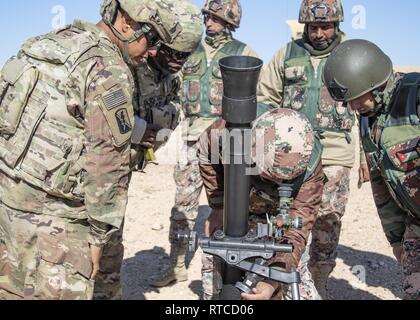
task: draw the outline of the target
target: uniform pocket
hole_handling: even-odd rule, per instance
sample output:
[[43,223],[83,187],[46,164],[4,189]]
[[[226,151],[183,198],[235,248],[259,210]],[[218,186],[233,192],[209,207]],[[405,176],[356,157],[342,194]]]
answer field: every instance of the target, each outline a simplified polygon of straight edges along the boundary
[[33,137],[34,133],[45,114],[45,110],[49,99],[48,95],[44,94],[35,88],[33,92],[30,96],[27,103],[24,107],[16,132],[10,138],[0,137],[0,158],[9,168],[13,169],[17,166],[18,162],[27,151],[28,146]]
[[34,184],[52,195],[66,198],[70,200],[80,200],[82,195],[72,194],[73,189],[77,187],[77,182],[82,170],[76,163],[81,156],[83,145],[82,140],[71,138],[77,136],[77,132],[72,132],[76,129],[61,123],[51,120],[44,119],[39,125],[29,146],[27,153],[20,166],[20,171],[21,175],[28,175],[31,177],[30,181]]
[[417,137],[408,141],[394,145],[388,149],[388,159],[390,159],[394,168],[391,173],[393,184],[396,184],[397,192],[402,197],[401,202],[406,203],[407,201],[410,210],[418,214],[419,214],[420,202],[420,182],[419,178],[420,174],[420,137]]
[[198,73],[200,69],[202,61],[200,60],[202,59],[189,59],[185,64],[183,68],[183,74],[186,76]]
[[284,100],[283,105],[287,108],[291,108],[297,111],[298,111],[302,110],[305,105],[306,101],[306,90],[304,86],[300,86],[297,85],[290,87],[285,87],[284,92]]
[[36,275],[35,296],[36,299],[56,300],[91,300],[93,295],[94,282],[89,279],[93,270],[88,246],[87,242],[82,248],[79,243],[72,243],[68,240],[62,237],[56,237],[45,234],[38,234],[38,246],[39,262]]
[[413,203],[414,203],[415,207],[420,208],[420,182],[419,178],[420,174],[420,168],[418,168],[402,176],[399,181],[401,186],[401,187],[406,194],[409,199],[412,199]]
[[320,112],[324,114],[332,114],[334,111],[336,105],[334,100],[332,98],[327,88],[326,87],[322,87],[320,91],[319,108]]
[[195,115],[200,113],[200,108],[201,110],[199,98],[200,96],[200,81],[198,80],[185,80],[183,86],[183,106],[187,116]]
[[224,90],[221,72],[219,65],[215,65],[212,71],[212,75],[213,77],[210,90],[210,97],[209,95],[210,104],[215,107],[215,110],[211,110],[213,114],[221,115],[221,108],[223,97]]
[[8,138],[15,134],[25,108],[28,102],[29,97],[33,90],[37,82],[39,73],[36,69],[27,63],[16,58],[11,58],[5,65],[2,70],[0,80],[0,133],[3,137]]
[[199,80],[194,80],[196,79],[192,80],[186,80],[184,84],[184,95],[187,101],[194,102],[198,100],[200,95],[200,84]]
[[214,114],[221,115],[221,108],[223,97],[223,84],[222,80],[213,80],[211,85],[210,96],[210,104],[215,107],[216,107],[216,110],[212,110],[213,115]]
[[285,69],[285,77],[287,82],[290,83],[294,83],[307,82],[308,79],[307,78],[305,71],[305,67],[303,66],[296,66],[294,67],[289,67]]

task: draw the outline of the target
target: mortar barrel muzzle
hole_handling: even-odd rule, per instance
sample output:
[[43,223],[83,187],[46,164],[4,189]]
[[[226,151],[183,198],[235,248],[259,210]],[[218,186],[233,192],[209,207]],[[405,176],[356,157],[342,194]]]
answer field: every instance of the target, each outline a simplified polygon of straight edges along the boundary
[[257,86],[261,70],[263,66],[263,61],[257,58],[242,56],[232,56],[221,59],[219,63],[222,75],[224,88],[223,107],[223,119],[229,123],[243,125],[250,124],[256,119],[257,111]]

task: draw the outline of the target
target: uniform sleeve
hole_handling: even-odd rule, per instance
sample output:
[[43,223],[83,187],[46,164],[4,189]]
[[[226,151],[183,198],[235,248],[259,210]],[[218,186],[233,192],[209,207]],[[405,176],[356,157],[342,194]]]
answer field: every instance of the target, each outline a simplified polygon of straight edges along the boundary
[[373,195],[380,219],[386,236],[391,246],[397,246],[401,245],[406,228],[407,213],[402,209],[398,205],[392,197],[385,182],[384,181],[379,170],[373,170],[371,173],[371,180]]
[[[184,80],[184,73],[182,68],[178,73],[177,76],[179,79],[179,83],[182,84]],[[180,91],[179,94],[181,93]]]
[[125,69],[119,66],[105,68],[95,76],[89,85],[87,90],[85,110],[85,122],[86,154],[84,187],[85,195],[85,202],[90,229],[89,243],[101,246],[108,242],[112,234],[121,228],[125,214],[128,197],[130,147],[131,133],[134,123],[134,113],[132,101],[132,82]]
[[224,120],[219,120],[209,128],[201,137],[199,141],[199,162],[200,170],[207,196],[209,205],[212,209],[219,209],[224,207],[224,169],[219,160],[219,140],[222,130],[225,126]]
[[247,46],[246,46],[243,51],[242,54],[244,56],[246,56],[258,58],[258,55],[251,47]]
[[270,63],[263,68],[258,86],[258,102],[261,103],[278,107],[282,106],[283,100],[284,69],[285,49],[281,49],[273,58]]
[[279,253],[270,261],[270,265],[275,265],[290,271],[292,267],[297,268],[302,256],[306,249],[308,239],[316,219],[319,208],[321,204],[324,185],[324,180],[325,176],[321,164],[319,164],[318,167],[312,176],[301,187],[294,201],[289,214],[294,218],[298,217],[302,218],[303,224],[302,230],[292,229],[285,233],[284,238],[285,243],[293,245],[294,249],[293,253]]
[[168,98],[167,103],[167,104],[171,106],[172,107],[168,109],[172,109],[176,111],[174,115],[175,117],[172,129],[175,130],[178,125],[180,124],[183,119],[183,110],[181,102],[181,80],[180,76],[176,75],[178,76],[174,76],[171,82],[171,92]]
[[362,143],[360,143],[360,147],[358,148],[360,148],[359,153],[360,151],[360,166],[365,165],[367,165],[367,160],[366,155],[363,148]]
[[359,146],[360,162],[360,166],[365,165],[367,165],[367,160],[365,152],[363,147],[362,138],[363,140],[362,134],[362,130],[361,125],[362,127],[361,121],[361,117],[359,116],[357,117],[356,118],[356,124],[354,124],[358,127],[359,139]]

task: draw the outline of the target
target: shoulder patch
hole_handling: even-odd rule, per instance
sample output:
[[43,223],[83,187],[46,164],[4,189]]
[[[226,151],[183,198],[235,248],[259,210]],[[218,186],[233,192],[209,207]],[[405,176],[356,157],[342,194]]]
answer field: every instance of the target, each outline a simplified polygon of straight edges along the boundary
[[110,128],[115,147],[120,147],[127,143],[131,138],[132,131],[134,124],[134,112],[132,104],[126,91],[121,86],[117,86],[111,91],[104,92],[99,99],[99,104]]
[[132,125],[131,125],[128,112],[126,108],[122,108],[124,109],[121,109],[116,112],[115,113],[116,120],[121,134],[126,134],[132,130]]
[[122,88],[120,88],[110,93],[105,94],[102,98],[105,106],[108,110],[112,110],[120,106],[127,104],[128,101],[126,96]]

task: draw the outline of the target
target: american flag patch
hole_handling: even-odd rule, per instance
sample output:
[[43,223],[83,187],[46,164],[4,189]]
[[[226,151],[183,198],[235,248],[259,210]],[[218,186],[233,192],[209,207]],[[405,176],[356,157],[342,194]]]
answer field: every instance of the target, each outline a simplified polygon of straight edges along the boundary
[[128,103],[127,98],[122,89],[119,89],[102,97],[104,104],[108,110],[112,110],[122,105],[124,105]]

